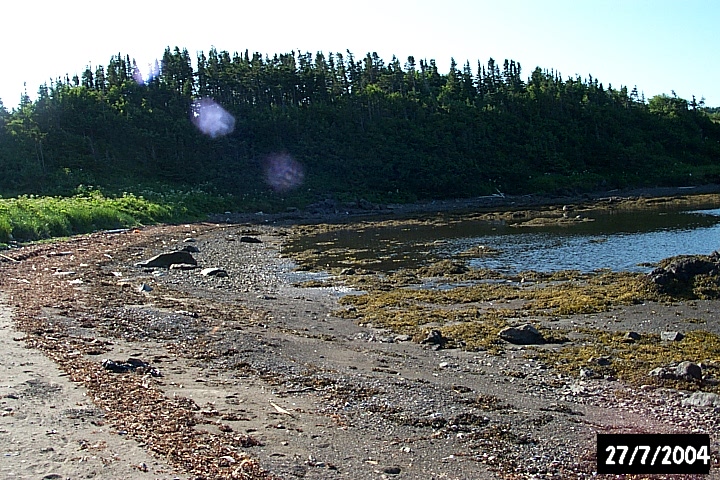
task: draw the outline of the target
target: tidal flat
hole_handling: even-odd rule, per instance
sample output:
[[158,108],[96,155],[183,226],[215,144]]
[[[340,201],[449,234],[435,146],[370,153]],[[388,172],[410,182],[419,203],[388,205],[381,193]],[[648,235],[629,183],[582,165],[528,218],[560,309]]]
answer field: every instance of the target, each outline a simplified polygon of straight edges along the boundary
[[[597,433],[709,433],[711,437],[711,479],[720,478],[718,379],[720,375],[717,256],[701,254],[660,260],[641,272],[602,270],[514,271],[473,267],[478,257],[497,258],[503,249],[461,245],[447,256],[447,239],[415,238],[420,255],[394,262],[417,226],[472,215],[512,215],[506,210],[472,211],[355,219],[322,223],[319,219],[228,220],[90,234],[7,250],[0,262],[3,313],[15,329],[3,329],[3,342],[17,346],[32,359],[19,366],[11,348],[0,358],[4,395],[3,438],[13,455],[5,458],[2,470],[32,476],[128,478],[178,478],[211,479],[343,478],[472,479],[597,478]],[[312,232],[326,231],[371,240],[380,222],[402,234],[382,238],[385,251],[361,244],[352,249]],[[179,251],[194,263],[150,267],[149,259]],[[44,396],[30,376],[64,387]],[[572,207],[537,207],[559,218]],[[56,372],[45,368],[36,356],[44,356],[59,366]],[[37,448],[38,418],[42,418],[42,452]]]
[[[650,319],[659,306],[670,308],[677,304],[720,299],[720,265],[717,258],[699,254],[696,258],[719,266],[709,271],[690,276],[670,289],[653,283],[650,274],[601,269],[591,272],[568,270],[548,272],[527,271],[508,273],[502,271],[470,268],[466,259],[499,254],[498,248],[476,245],[449,258],[434,257],[429,244],[427,254],[412,267],[373,269],[384,258],[372,258],[370,248],[341,248],[326,236],[327,232],[341,232],[344,237],[360,236],[369,231],[392,229],[398,237],[385,243],[402,244],[407,233],[417,228],[431,226],[446,227],[474,221],[493,223],[501,222],[514,228],[551,227],[564,228],[580,222],[592,222],[591,213],[617,211],[657,214],[673,211],[717,208],[720,204],[720,195],[623,198],[609,197],[586,203],[542,206],[537,208],[509,208],[499,211],[452,211],[401,218],[296,226],[290,230],[288,245],[282,252],[297,264],[299,270],[329,273],[323,280],[307,280],[300,285],[309,288],[340,288],[354,292],[339,299],[340,308],[333,313],[364,326],[390,330],[393,334],[409,336],[422,343],[433,330],[445,340],[443,346],[502,354],[508,343],[498,336],[502,328],[531,323],[543,334],[542,346],[535,347],[538,355],[562,373],[577,372],[586,367],[589,358],[614,358],[609,365],[595,366],[594,374],[623,380],[639,385],[648,381],[646,372],[663,365],[692,358],[705,363],[711,376],[720,375],[720,327],[717,320],[682,319],[693,330],[680,342],[666,342],[660,339],[661,325],[643,335],[641,341],[628,341],[625,335],[640,326],[616,318],[611,324],[593,325],[577,328],[573,319],[608,316],[622,307],[647,308]],[[717,381],[685,387],[720,393]],[[686,256],[680,256],[645,266],[661,269]],[[297,248],[313,243],[307,239],[322,235],[323,241],[308,249]],[[668,379],[655,379],[658,384],[668,384]],[[446,240],[438,238],[431,244],[441,244]]]

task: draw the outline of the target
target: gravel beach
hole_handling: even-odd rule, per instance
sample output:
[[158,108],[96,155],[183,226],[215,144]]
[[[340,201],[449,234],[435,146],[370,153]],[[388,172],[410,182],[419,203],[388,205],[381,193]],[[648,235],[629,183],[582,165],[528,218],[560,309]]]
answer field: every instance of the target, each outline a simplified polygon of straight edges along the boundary
[[[703,406],[689,401],[696,388],[665,387],[649,380],[646,385],[631,384],[615,378],[578,372],[564,373],[548,363],[543,354],[587,341],[579,334],[562,344],[528,345],[507,344],[501,352],[447,348],[338,316],[339,300],[347,292],[335,286],[300,287],[292,261],[280,255],[292,225],[228,217],[231,223],[213,222],[94,233],[5,251],[1,262],[0,369],[0,443],[3,452],[0,473],[4,478],[181,478],[452,479],[589,478],[596,475],[596,434],[601,433],[710,433],[713,466],[709,478],[720,479],[720,402]],[[720,335],[720,303],[716,299],[618,306],[607,312],[536,320],[551,328],[578,333],[591,329],[648,334],[701,330]],[[145,262],[159,254],[186,249],[197,265],[174,263],[172,268],[146,266]],[[719,359],[686,358],[716,373]]]

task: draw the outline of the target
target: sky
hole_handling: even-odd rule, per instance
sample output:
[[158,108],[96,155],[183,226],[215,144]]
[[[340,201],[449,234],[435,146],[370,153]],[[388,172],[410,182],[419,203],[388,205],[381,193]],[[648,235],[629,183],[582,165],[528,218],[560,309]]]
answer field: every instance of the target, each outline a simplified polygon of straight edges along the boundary
[[111,2],[76,0],[69,2],[27,0],[0,2],[0,98],[7,109],[16,108],[24,90],[34,99],[40,85],[56,78],[81,74],[87,66],[107,65],[111,55],[121,53],[135,59],[141,68],[160,58],[166,47],[186,48],[194,60],[197,53],[215,47],[218,51],[274,53],[300,52],[352,52],[357,58],[374,51],[388,64],[394,54],[403,65],[409,55],[425,60],[435,59],[441,73],[448,73],[451,57],[461,66],[468,60],[474,72],[491,57],[501,64],[506,58],[520,62],[525,80],[535,67],[561,72],[562,78],[591,75],[605,85],[635,87],[648,99],[659,94],[675,94],[687,100],[704,98],[707,106],[720,108],[720,0],[398,0],[343,2],[337,0],[202,2],[152,0]]

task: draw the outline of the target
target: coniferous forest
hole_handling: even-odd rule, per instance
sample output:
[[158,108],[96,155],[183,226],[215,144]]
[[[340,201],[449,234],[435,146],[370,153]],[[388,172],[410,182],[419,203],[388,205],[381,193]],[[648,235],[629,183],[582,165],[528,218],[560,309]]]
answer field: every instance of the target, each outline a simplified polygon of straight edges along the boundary
[[[439,72],[435,61],[392,58],[388,64],[374,53],[359,58],[350,53],[287,53],[272,56],[211,50],[192,58],[186,50],[168,48],[146,78],[127,54],[112,57],[107,66],[89,67],[79,76],[59,78],[41,87],[34,102],[25,93],[19,106],[11,111],[0,105],[0,194],[5,197],[26,193],[52,195],[71,193],[80,185],[92,185],[119,191],[155,185],[181,189],[198,189],[243,199],[283,196],[301,203],[331,195],[344,200],[362,198],[386,202],[485,195],[500,192],[510,194],[563,194],[624,187],[687,185],[720,182],[720,126],[717,109],[706,108],[703,101],[662,94],[648,99],[635,88],[606,86],[597,78],[564,77],[558,72],[536,68],[528,73],[514,60],[461,66],[452,61],[449,72]],[[196,127],[200,112],[204,99],[212,99],[218,114],[228,112],[232,117],[208,135]],[[268,180],[268,169],[279,162],[279,183]]]

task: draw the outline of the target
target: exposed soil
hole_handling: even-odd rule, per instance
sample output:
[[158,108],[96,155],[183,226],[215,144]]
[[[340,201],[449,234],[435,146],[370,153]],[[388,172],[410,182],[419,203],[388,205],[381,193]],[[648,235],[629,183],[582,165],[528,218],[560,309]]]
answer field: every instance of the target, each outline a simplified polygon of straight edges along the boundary
[[[0,264],[3,307],[0,360],[0,442],[4,455],[0,468],[4,478],[318,478],[380,479],[590,478],[596,470],[596,433],[710,433],[713,455],[710,478],[720,478],[720,408],[683,405],[693,391],[715,389],[712,378],[720,375],[720,356],[708,347],[708,358],[684,358],[703,365],[706,381],[664,383],[643,374],[649,365],[638,364],[643,373],[626,381],[611,374],[589,375],[562,366],[561,355],[573,354],[592,367],[587,347],[599,342],[592,332],[636,332],[651,337],[665,331],[681,331],[691,339],[704,331],[712,342],[720,332],[720,300],[693,300],[615,305],[603,312],[519,318],[566,337],[563,342],[532,346],[504,344],[498,349],[463,348],[460,342],[438,345],[363,318],[345,318],[341,284],[332,282],[311,288],[297,286],[291,260],[281,256],[282,245],[294,231],[288,218],[262,216],[239,223],[204,223],[99,233],[5,251]],[[134,265],[155,255],[189,246],[197,247],[198,269],[145,268]],[[122,374],[102,366],[106,358],[121,364],[133,358]],[[202,268],[221,267],[228,276],[204,276]]]

